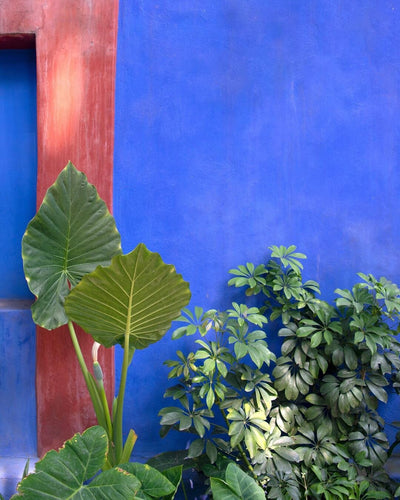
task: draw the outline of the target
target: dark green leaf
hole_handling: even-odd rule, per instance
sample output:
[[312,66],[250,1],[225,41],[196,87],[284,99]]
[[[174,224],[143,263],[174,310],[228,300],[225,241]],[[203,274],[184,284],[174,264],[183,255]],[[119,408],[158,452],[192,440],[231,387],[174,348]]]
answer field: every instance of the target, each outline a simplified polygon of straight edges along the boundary
[[88,428],[84,433],[74,435],[72,439],[65,442],[64,447],[57,452],[53,450],[47,453],[42,460],[36,463],[35,472],[27,476],[18,486],[18,491],[25,500],[36,500],[42,498],[52,498],[62,500],[74,500],[100,498],[96,492],[101,492],[103,498],[110,498],[117,500],[123,500],[134,497],[141,485],[138,479],[132,475],[125,473],[118,468],[111,469],[101,473],[91,482],[87,483],[101,468],[104,464],[108,450],[108,439],[105,430],[99,426]]
[[59,175],[55,183],[49,188],[37,213],[28,225],[22,241],[22,253],[25,275],[30,289],[37,299],[32,308],[32,315],[35,323],[47,329],[51,330],[69,322],[64,310],[64,301],[71,288],[77,285],[84,275],[92,271],[99,265],[108,265],[113,257],[121,253],[120,236],[116,228],[114,219],[109,212],[105,203],[100,198],[94,186],[88,183],[86,176],[80,172],[69,162]]
[[201,455],[203,451],[204,447],[204,440],[202,439],[195,439],[190,445],[188,455],[189,458],[195,458]]

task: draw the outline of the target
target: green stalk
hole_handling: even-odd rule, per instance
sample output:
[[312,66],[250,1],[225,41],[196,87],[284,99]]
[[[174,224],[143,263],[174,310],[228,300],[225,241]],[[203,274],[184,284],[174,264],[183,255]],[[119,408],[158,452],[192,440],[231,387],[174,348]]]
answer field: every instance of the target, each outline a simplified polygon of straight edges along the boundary
[[302,473],[303,482],[303,486],[305,491],[304,490],[305,495],[305,499],[307,500],[309,497],[307,483],[306,478],[306,474],[304,473]]
[[78,339],[77,338],[73,324],[71,321],[68,321],[68,326],[70,334],[77,357],[79,363],[84,377],[87,384],[88,386],[88,376],[89,372],[88,370],[81,351]]
[[117,405],[113,430],[113,440],[115,447],[116,463],[119,464],[123,453],[123,408],[128,368],[130,363],[130,357],[129,342],[130,338],[128,328],[124,336],[124,350],[123,361],[121,371],[121,377],[118,396],[117,397]]
[[137,436],[135,432],[131,429],[125,442],[121,458],[120,459],[120,463],[125,463],[129,462],[132,452],[132,451],[137,439]]
[[103,411],[105,418],[107,427],[106,429],[108,433],[109,439],[112,440],[112,424],[108,404],[104,387],[103,376],[100,365],[96,360],[93,364],[95,374],[95,378],[99,397],[102,405]]
[[73,345],[76,353],[77,358],[89,392],[96,415],[98,423],[106,429],[107,429],[106,419],[100,398],[93,378],[87,368],[76,334],[74,327],[71,321],[69,321],[68,326]]
[[187,500],[188,500],[187,492],[186,491],[186,487],[185,487],[183,478],[182,477],[180,485],[182,489],[184,495],[184,499]]

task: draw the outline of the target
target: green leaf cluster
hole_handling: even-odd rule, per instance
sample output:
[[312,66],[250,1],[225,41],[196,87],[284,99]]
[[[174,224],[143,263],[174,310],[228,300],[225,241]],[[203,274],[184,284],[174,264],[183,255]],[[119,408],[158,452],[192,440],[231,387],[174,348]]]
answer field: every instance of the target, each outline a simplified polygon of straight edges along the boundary
[[126,463],[101,472],[107,461],[109,442],[106,432],[102,427],[96,426],[88,429],[81,434],[75,434],[70,440],[66,441],[60,451],[50,450],[35,466],[35,471],[24,478],[18,485],[18,492],[11,498],[15,499],[22,498],[29,500],[36,500],[40,498],[56,498],[62,500],[94,499],[133,500],[169,499],[173,498],[181,479],[182,470],[180,466],[166,470],[162,473],[146,464],[136,463]]
[[[172,429],[194,434],[187,456],[201,460],[198,467],[214,478],[221,465],[233,461],[262,488],[265,498],[284,499],[319,499],[394,498],[396,486],[385,471],[384,466],[391,452],[384,428],[385,424],[377,413],[378,405],[386,403],[389,391],[400,387],[400,345],[396,338],[399,328],[400,306],[400,289],[389,280],[359,273],[361,280],[350,290],[336,289],[337,298],[332,305],[318,297],[320,287],[316,281],[302,279],[304,256],[293,246],[272,246],[269,261],[259,264],[248,263],[230,271],[233,276],[228,283],[245,291],[242,303],[235,302],[225,311],[195,309],[194,313],[187,309],[180,319],[185,325],[174,330],[173,338],[197,334],[196,349],[188,353],[178,352],[177,359],[165,362],[171,369],[169,377],[174,383],[164,395],[173,398],[175,404],[160,411],[163,436]],[[272,352],[267,344],[268,324],[277,325],[282,342],[280,354]],[[212,491],[230,498],[236,498],[224,483],[223,473],[218,472],[220,480],[211,479]],[[263,302],[257,307],[248,304],[246,297],[256,295]]]
[[[129,461],[137,435],[131,430],[124,444],[122,430],[124,399],[128,368],[136,349],[143,349],[162,338],[190,299],[189,286],[176,271],[173,265],[164,264],[159,254],[149,251],[142,242],[129,254],[122,254],[120,236],[112,216],[94,186],[89,183],[84,173],[78,171],[70,161],[48,190],[37,213],[28,225],[22,241],[22,254],[26,280],[36,300],[32,307],[32,315],[35,322],[49,331],[67,324],[71,338],[93,405],[99,423],[105,430],[111,443],[105,467],[110,469],[114,465]],[[74,322],[93,337],[95,353],[99,344],[107,348],[120,343],[124,351],[118,395],[110,409],[104,388],[103,375],[96,353],[93,357],[93,373],[88,369],[75,332]]]

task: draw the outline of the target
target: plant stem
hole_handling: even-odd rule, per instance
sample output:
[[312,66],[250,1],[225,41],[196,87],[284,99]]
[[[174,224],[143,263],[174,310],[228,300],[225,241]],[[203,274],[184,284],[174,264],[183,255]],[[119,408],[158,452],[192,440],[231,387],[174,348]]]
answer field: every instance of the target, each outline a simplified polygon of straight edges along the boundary
[[123,452],[123,407],[127,376],[127,371],[130,363],[129,340],[129,331],[126,331],[124,338],[124,350],[123,361],[121,371],[121,377],[118,396],[117,397],[117,405],[114,424],[113,431],[113,441],[115,445],[116,462],[118,464]]
[[186,489],[184,482],[183,477],[182,477],[180,485],[181,485],[182,491],[184,495],[184,499],[187,500],[188,500]]
[[108,403],[105,392],[103,381],[99,382],[100,381],[96,381],[97,383],[98,391],[101,402],[102,403],[103,411],[106,420],[107,426],[107,431],[110,439],[112,439],[112,425],[109,408]]
[[70,334],[77,358],[90,395],[91,399],[98,423],[102,426],[107,430],[107,425],[106,418],[94,379],[93,378],[87,368],[76,334],[72,321],[68,321],[68,326]]
[[306,478],[306,474],[304,473],[302,473],[303,483],[305,498],[307,500],[309,498],[308,489]]
[[69,331],[77,357],[80,366],[86,383],[89,389],[88,376],[89,378],[89,372],[85,363],[82,352],[80,348],[79,342],[77,338],[73,324],[70,320],[68,324]]

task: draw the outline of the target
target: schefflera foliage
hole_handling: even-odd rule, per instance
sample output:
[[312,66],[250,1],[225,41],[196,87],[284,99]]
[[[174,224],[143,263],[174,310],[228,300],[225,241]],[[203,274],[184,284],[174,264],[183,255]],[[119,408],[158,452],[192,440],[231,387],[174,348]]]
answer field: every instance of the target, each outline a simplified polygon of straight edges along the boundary
[[[253,306],[235,303],[226,311],[185,310],[180,319],[182,325],[175,330],[173,337],[198,335],[196,351],[185,354],[179,350],[177,359],[165,362],[171,368],[169,376],[174,382],[164,396],[175,399],[175,405],[161,409],[162,435],[173,429],[198,435],[189,446],[188,457],[199,459],[204,471],[212,476],[233,459],[264,488],[267,498],[287,499],[320,498],[334,499],[363,498],[392,498],[396,487],[385,471],[389,445],[382,420],[377,411],[379,405],[387,402],[389,391],[396,387],[400,365],[400,345],[396,338],[399,329],[400,289],[385,278],[377,279],[373,275],[358,274],[362,281],[349,290],[336,289],[338,297],[333,305],[318,298],[319,286],[315,281],[304,281],[302,274],[304,256],[293,246],[270,246],[271,254],[267,262],[257,265],[248,263],[230,271],[233,276],[228,285],[244,288],[246,297],[258,295],[258,299],[251,299]],[[265,330],[268,321],[282,324],[278,334],[282,337],[281,354],[277,357],[268,349]],[[260,298],[260,307],[254,307],[254,302]]]
[[[35,322],[42,327],[49,330],[68,324],[73,345],[89,391],[99,424],[106,430],[111,444],[106,468],[128,461],[136,438],[135,433],[131,430],[124,446],[122,425],[124,398],[128,368],[135,350],[142,349],[159,340],[169,329],[173,320],[179,316],[181,310],[190,300],[189,286],[176,271],[173,265],[165,264],[157,253],[150,252],[142,242],[130,253],[123,255],[121,251],[120,235],[104,201],[100,198],[95,187],[88,182],[85,174],[78,171],[70,161],[49,189],[36,215],[28,225],[22,241],[22,252],[25,274],[29,287],[37,299],[32,307],[32,315]],[[104,390],[102,369],[94,358],[94,377],[88,369],[80,348],[73,323],[77,323],[99,343],[108,348],[120,343],[124,350],[119,391],[112,409],[109,408]]]

